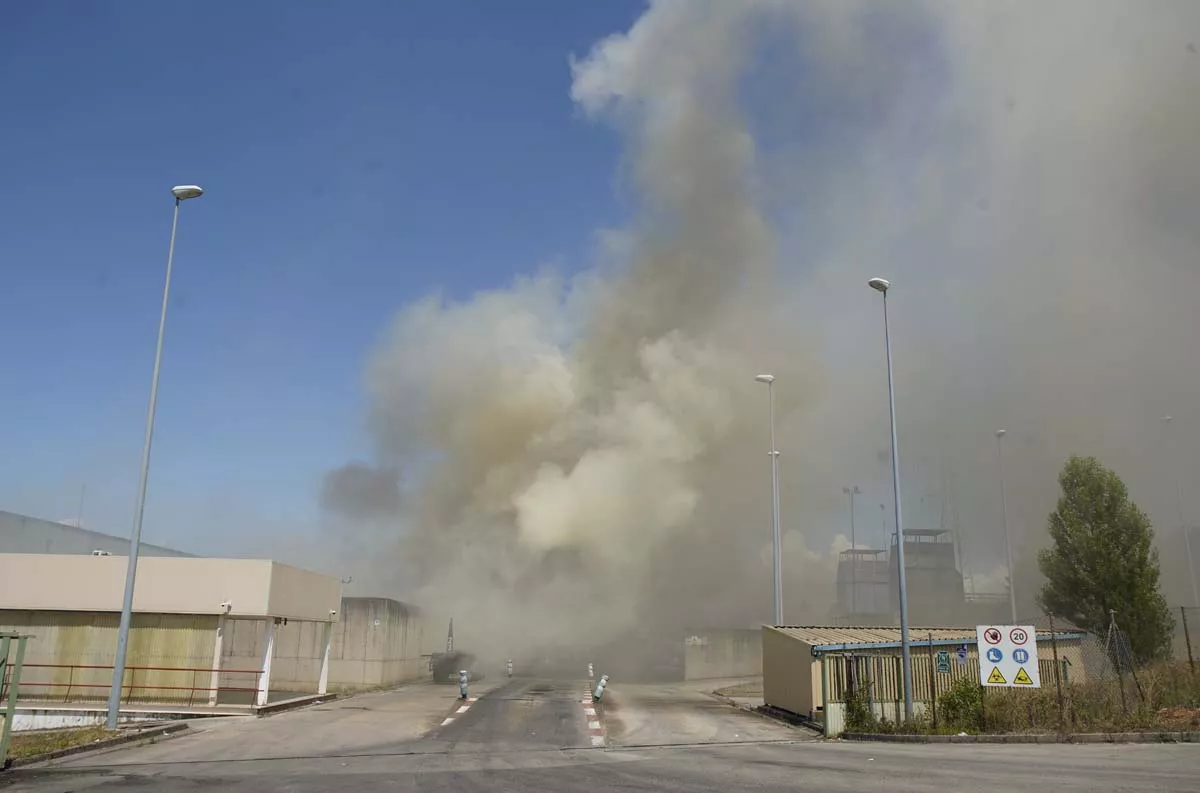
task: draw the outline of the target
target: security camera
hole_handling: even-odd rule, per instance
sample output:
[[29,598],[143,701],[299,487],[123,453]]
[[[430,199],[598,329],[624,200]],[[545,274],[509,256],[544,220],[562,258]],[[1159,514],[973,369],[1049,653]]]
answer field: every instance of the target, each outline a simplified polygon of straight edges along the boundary
[[231,612],[232,604],[230,601],[221,601],[220,608],[227,614]]
[[336,615],[338,613],[337,610],[332,609],[328,611],[331,617]]

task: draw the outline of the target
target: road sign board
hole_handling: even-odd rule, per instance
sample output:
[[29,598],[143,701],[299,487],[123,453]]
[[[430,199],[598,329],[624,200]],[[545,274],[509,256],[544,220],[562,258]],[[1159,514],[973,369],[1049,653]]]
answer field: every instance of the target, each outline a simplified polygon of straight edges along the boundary
[[982,685],[994,687],[1023,687],[1040,688],[1040,678],[1038,667],[1036,632],[1032,626],[992,625],[977,626],[977,643],[980,660],[980,681]]
[[936,656],[937,673],[949,674],[951,670],[950,656],[948,652],[944,651],[939,651]]

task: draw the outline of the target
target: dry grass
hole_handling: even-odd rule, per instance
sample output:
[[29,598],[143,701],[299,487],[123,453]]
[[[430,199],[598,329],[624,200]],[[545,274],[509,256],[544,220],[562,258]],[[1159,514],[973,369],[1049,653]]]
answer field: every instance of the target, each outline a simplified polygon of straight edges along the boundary
[[35,756],[55,751],[94,743],[118,735],[117,731],[109,731],[101,726],[73,729],[32,731],[12,734],[9,757],[14,759]]

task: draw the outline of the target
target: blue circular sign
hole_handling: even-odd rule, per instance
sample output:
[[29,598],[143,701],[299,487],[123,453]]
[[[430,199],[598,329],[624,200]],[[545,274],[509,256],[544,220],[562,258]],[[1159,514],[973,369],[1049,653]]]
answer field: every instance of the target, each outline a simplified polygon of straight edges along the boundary
[[1001,650],[993,647],[987,650],[986,656],[989,661],[995,664],[1000,663],[1003,659],[1003,654]]
[[1029,660],[1029,655],[1028,651],[1022,648],[1018,648],[1013,651],[1013,659],[1019,664],[1026,664]]

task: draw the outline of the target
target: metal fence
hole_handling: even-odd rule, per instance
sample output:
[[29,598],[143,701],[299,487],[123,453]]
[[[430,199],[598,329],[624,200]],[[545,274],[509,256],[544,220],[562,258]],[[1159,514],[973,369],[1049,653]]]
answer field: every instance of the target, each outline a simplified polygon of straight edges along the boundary
[[973,636],[959,644],[913,634],[911,641],[915,722],[903,727],[901,660],[895,649],[831,654],[821,659],[826,732],[896,729],[943,732],[1086,732],[1149,729],[1196,730],[1200,725],[1200,684],[1195,667],[1195,654],[1200,609],[1180,609],[1180,634],[1186,629],[1182,657],[1145,664],[1135,664],[1127,636],[1114,617],[1104,632],[1083,632],[1047,614],[1032,622],[1036,625],[1040,687],[1027,689],[983,687],[980,683],[979,661]]

